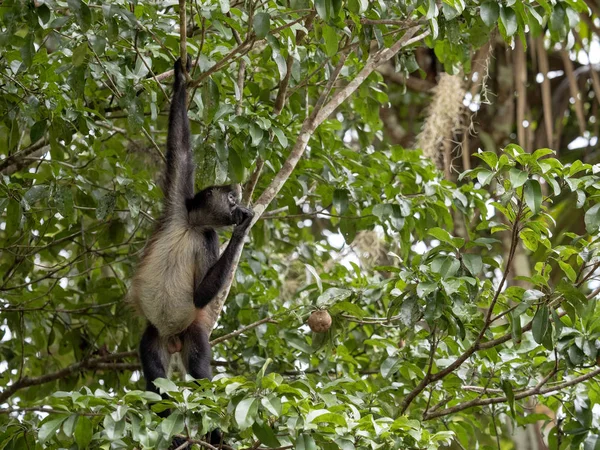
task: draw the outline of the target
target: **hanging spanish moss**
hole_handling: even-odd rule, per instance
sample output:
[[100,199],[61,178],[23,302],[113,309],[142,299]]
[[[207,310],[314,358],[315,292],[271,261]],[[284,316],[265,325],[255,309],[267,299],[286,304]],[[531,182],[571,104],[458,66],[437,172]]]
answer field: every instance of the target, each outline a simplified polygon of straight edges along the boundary
[[424,155],[433,160],[438,167],[449,173],[454,133],[460,129],[461,121],[463,114],[463,103],[465,92],[462,75],[451,75],[442,73],[439,82],[433,89],[433,100],[429,108],[429,114],[420,133],[416,138],[416,147],[422,149]]

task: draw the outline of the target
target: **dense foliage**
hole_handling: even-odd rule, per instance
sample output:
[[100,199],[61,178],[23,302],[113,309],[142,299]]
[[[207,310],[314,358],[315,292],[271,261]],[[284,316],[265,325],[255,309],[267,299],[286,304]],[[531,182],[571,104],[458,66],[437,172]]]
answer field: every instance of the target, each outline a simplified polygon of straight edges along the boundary
[[[253,227],[226,304],[213,335],[215,380],[198,382],[175,378],[158,383],[169,399],[142,390],[136,348],[144,324],[123,302],[134,267],[159,215],[171,69],[180,52],[180,10],[177,2],[5,1],[0,5],[0,240],[2,251],[0,263],[0,449],[47,448],[168,448],[174,435],[186,437],[190,448],[201,448],[203,433],[219,425],[233,448],[370,449],[509,447],[513,429],[531,424],[543,425],[551,448],[600,449],[599,388],[600,315],[598,281],[600,262],[600,165],[556,158],[550,148],[529,152],[514,144],[476,154],[480,164],[452,181],[428,157],[389,142],[380,119],[381,107],[398,96],[374,69],[389,47],[400,51],[392,60],[397,74],[418,76],[417,48],[428,47],[447,74],[470,74],[474,52],[496,38],[513,47],[544,35],[548,45],[572,45],[581,16],[592,17],[584,0],[504,1],[453,0],[369,1],[361,0],[187,1],[186,50],[194,60],[189,93],[198,187],[258,178],[254,198],[266,209]],[[326,333],[312,333],[305,322],[315,309],[328,309],[334,323]],[[526,255],[531,274],[514,274],[515,259]],[[405,109],[423,98],[403,93]],[[580,219],[567,227],[562,219],[572,215]],[[170,408],[173,412],[164,419],[155,414]],[[283,163],[296,154],[297,166]],[[277,188],[278,173],[286,183]]]

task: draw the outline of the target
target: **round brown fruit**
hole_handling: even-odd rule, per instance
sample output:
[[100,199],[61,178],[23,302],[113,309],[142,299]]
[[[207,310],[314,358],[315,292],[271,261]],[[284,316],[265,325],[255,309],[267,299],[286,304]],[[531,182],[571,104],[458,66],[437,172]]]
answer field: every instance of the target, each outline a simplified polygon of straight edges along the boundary
[[328,311],[324,310],[318,310],[313,312],[310,316],[308,320],[308,324],[310,328],[313,332],[319,333],[323,333],[327,331],[330,327],[332,323],[332,319]]

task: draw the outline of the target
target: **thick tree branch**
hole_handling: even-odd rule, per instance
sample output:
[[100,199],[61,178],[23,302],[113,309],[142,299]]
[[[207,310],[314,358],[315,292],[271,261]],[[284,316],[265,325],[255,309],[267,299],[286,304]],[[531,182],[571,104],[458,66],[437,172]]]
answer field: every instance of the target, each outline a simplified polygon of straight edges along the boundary
[[36,142],[28,147],[0,161],[0,172],[9,175],[13,173],[18,169],[11,171],[11,166],[16,167],[27,157],[33,154],[38,151],[43,151],[44,153],[49,150],[48,139],[45,137],[40,139]]
[[69,366],[58,371],[37,377],[24,377],[18,380],[11,385],[6,387],[4,391],[0,395],[0,404],[4,403],[10,397],[19,390],[31,386],[43,384],[63,378],[85,369],[100,369],[99,365],[124,358],[137,355],[137,351],[117,353],[92,359],[87,359]]
[[[252,224],[256,223],[290,176],[303,154],[310,138],[320,124],[342,104],[366,79],[373,71],[393,57],[404,47],[424,39],[431,32],[427,31],[413,37],[421,26],[416,26],[407,30],[403,36],[391,47],[379,50],[369,59],[363,68],[351,82],[335,93],[333,97],[319,109],[315,108],[311,114],[304,122],[298,137],[288,157],[281,168],[265,191],[260,196],[254,207],[255,213]],[[212,301],[206,309],[211,325],[210,333],[216,323],[229,292],[240,257],[243,249],[241,245],[234,257],[234,269],[227,277],[224,287],[216,299]],[[329,80],[332,87],[334,81]]]

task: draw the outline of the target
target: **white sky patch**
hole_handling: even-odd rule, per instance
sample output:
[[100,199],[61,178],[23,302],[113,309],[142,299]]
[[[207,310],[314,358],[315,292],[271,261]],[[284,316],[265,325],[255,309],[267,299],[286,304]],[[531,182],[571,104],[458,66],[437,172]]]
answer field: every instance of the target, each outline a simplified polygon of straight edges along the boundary
[[345,133],[343,138],[343,142],[347,144],[354,142],[358,140],[358,134],[356,130],[352,129],[348,129]]
[[345,245],[345,241],[343,237],[340,233],[332,233],[326,236],[328,242],[330,246],[338,249],[342,249]]
[[585,148],[585,147],[592,146],[596,144],[598,139],[596,136],[590,138],[582,136],[579,136],[569,143],[567,147],[570,150]]
[[420,255],[421,255],[425,254],[428,250],[428,248],[424,241],[419,241],[412,245],[411,248],[412,251]]

